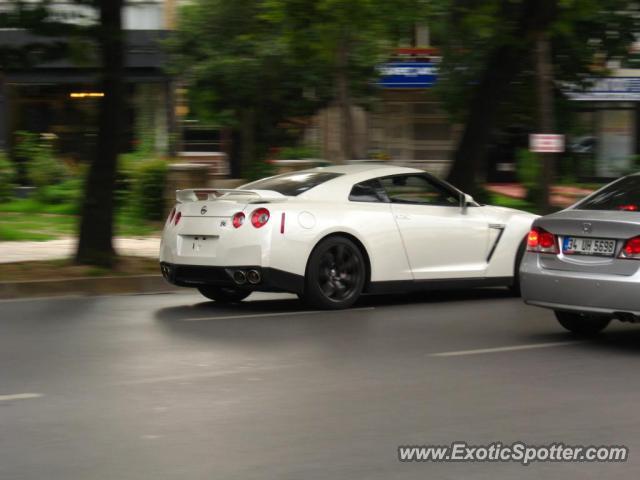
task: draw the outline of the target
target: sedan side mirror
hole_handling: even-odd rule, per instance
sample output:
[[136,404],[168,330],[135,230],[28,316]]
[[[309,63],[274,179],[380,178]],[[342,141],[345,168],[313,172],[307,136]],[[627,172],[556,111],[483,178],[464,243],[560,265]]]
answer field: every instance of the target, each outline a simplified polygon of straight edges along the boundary
[[461,197],[461,210],[463,214],[466,213],[467,209],[469,205],[475,203],[473,198],[471,195],[467,194],[463,194]]

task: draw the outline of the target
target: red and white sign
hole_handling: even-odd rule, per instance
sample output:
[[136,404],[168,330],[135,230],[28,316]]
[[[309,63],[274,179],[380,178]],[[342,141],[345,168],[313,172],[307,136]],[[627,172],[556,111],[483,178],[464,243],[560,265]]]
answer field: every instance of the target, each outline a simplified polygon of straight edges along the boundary
[[561,153],[565,151],[565,139],[564,135],[554,134],[531,134],[529,138],[530,144],[530,151],[537,153]]

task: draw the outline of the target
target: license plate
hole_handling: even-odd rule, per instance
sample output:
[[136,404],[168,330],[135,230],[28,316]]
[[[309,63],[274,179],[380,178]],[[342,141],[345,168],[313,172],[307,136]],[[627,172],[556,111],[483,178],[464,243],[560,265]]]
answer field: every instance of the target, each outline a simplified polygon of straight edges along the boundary
[[197,236],[187,235],[181,235],[179,246],[180,255],[189,256],[215,256],[218,236],[205,236],[201,235]]
[[580,255],[605,256],[613,256],[615,252],[616,240],[591,238],[573,237],[565,237],[563,243],[563,253],[569,255],[575,254]]

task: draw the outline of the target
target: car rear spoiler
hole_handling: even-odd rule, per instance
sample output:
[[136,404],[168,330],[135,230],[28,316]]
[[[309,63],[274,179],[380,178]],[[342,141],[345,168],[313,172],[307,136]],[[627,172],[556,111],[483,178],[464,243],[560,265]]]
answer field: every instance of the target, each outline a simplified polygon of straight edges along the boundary
[[267,190],[252,190],[230,189],[201,188],[203,189],[185,189],[176,191],[176,202],[183,203],[193,202],[201,200],[214,201],[224,197],[225,200],[229,200],[231,196],[248,196],[257,197],[251,202],[267,200],[283,200],[287,197],[275,191]]

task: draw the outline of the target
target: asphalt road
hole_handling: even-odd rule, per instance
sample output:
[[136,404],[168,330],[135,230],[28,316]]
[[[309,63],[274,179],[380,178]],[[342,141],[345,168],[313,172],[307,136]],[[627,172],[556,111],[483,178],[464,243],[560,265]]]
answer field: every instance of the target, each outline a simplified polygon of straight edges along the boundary
[[[550,312],[526,306],[500,289],[457,293],[435,293],[411,297],[384,297],[365,300],[356,309],[340,313],[310,312],[292,297],[257,295],[237,307],[221,307],[190,293],[160,295],[0,301],[0,480],[270,479],[279,480],[340,479],[389,479],[638,478],[640,474],[640,421],[637,412],[640,401],[640,327],[615,323],[599,340],[577,342],[561,331]],[[524,442],[536,445],[558,442],[574,445],[628,445],[630,461],[616,464],[542,463],[527,466],[511,463],[400,463],[397,458],[398,445],[446,444],[462,440],[472,444]]]

